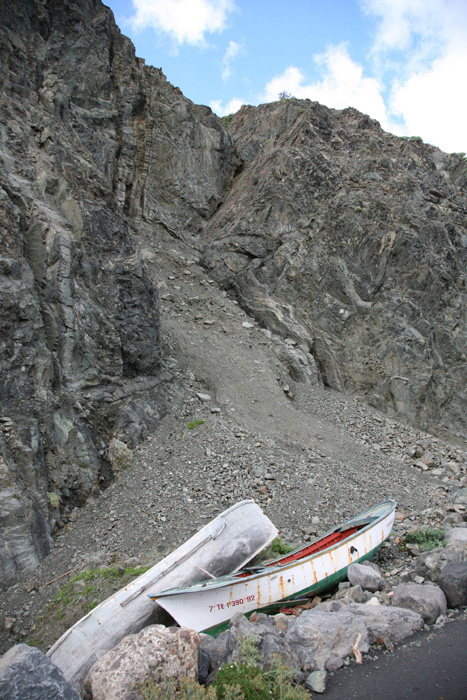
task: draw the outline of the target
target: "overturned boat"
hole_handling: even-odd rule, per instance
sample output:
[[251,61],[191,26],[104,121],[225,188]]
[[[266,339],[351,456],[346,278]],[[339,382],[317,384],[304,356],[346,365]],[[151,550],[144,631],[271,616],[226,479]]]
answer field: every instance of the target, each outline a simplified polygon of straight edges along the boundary
[[180,625],[215,636],[226,628],[231,617],[238,612],[249,614],[254,611],[268,612],[274,603],[313,593],[318,593],[331,587],[346,577],[347,569],[350,564],[372,557],[389,535],[393,526],[397,503],[390,499],[367,510],[307,545],[276,559],[263,562],[256,567],[250,567],[220,578],[207,580],[185,587],[175,588],[149,596],[169,613]]
[[158,622],[163,611],[148,597],[173,586],[183,586],[205,579],[207,575],[218,576],[236,571],[253,558],[277,536],[277,529],[253,500],[245,500],[234,505],[218,516],[181,546],[153,567],[100,604],[66,631],[47,653],[52,662],[61,669],[66,679],[79,690],[91,666],[105,653],[119,643],[124,636],[138,632],[146,626]]

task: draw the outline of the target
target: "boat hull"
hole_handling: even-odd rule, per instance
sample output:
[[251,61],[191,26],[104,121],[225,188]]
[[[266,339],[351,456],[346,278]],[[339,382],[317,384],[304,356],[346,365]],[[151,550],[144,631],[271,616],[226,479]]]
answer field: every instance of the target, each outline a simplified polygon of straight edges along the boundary
[[254,574],[246,575],[242,578],[226,577],[225,581],[211,582],[191,586],[189,591],[168,591],[157,597],[157,601],[180,625],[215,635],[228,624],[228,620],[236,613],[250,614],[254,611],[263,610],[274,603],[302,595],[321,592],[344,579],[349,565],[372,557],[390,533],[393,525],[396,505],[393,501],[380,505],[346,523],[346,527],[379,508],[381,516],[336,544],[305,558],[274,567],[270,566]]
[[146,626],[160,620],[164,613],[148,596],[153,595],[172,586],[184,586],[206,578],[206,571],[215,576],[233,572],[242,567],[277,536],[277,529],[253,500],[247,500],[236,504],[218,516],[167,557],[104,601],[76,623],[51,647],[47,654],[54,664],[59,667],[67,680],[78,690],[92,665],[105,653],[116,645],[125,636],[138,632]]

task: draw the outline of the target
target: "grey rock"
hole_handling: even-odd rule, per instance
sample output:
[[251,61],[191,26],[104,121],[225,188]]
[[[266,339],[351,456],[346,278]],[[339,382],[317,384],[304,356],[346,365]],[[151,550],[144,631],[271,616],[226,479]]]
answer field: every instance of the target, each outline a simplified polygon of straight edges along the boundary
[[227,630],[215,638],[205,634],[200,634],[200,649],[209,661],[209,666],[211,670],[216,671],[220,668],[222,664],[226,662],[233,651],[234,646],[231,642],[230,630]]
[[360,585],[356,585],[340,590],[335,596],[336,600],[344,598],[360,604],[367,602],[371,597],[370,592],[364,591]]
[[229,629],[221,634],[216,638],[212,638],[207,635],[201,635],[200,642],[200,647],[210,660],[211,673],[209,679],[213,677],[221,665],[237,658],[244,638],[253,635],[258,639],[257,647],[261,664],[267,666],[270,662],[272,656],[280,656],[282,660],[287,666],[298,669],[300,665],[298,658],[284,636],[284,630],[277,626],[273,618],[263,615],[259,616],[258,622],[250,622],[243,614],[238,613],[230,620]]
[[368,566],[357,563],[353,563],[348,567],[347,574],[348,580],[354,585],[359,585],[363,589],[373,592],[378,591],[382,584],[382,576],[380,572]]
[[358,638],[359,640],[359,650],[366,652],[369,647],[368,630],[364,620],[357,617],[347,610],[343,609],[333,613],[316,609],[303,612],[294,625],[285,635],[285,639],[297,656],[300,662],[300,666],[304,671],[325,670],[327,662],[332,655],[342,658],[351,655]]
[[438,580],[438,584],[446,596],[448,607],[455,608],[467,605],[467,561],[460,561],[462,562],[451,563],[444,566],[440,573]]
[[[227,129],[208,107],[194,105],[157,70],[135,57],[134,45],[118,31],[111,11],[98,0],[62,0],[60,14],[42,0],[21,0],[0,4],[3,77],[0,99],[0,157],[4,165],[0,178],[0,343],[2,347],[0,401],[8,421],[0,437],[5,477],[0,558],[2,584],[8,585],[32,570],[53,548],[52,536],[66,522],[70,508],[83,504],[114,476],[105,448],[113,438],[134,449],[158,423],[166,408],[171,373],[162,371],[157,284],[178,315],[188,311],[169,284],[187,277],[189,260],[166,281],[156,280],[146,240],[170,247],[170,239],[183,245],[213,273],[208,281],[234,293],[269,343],[275,334],[287,339],[275,353],[288,372],[280,380],[289,400],[300,395],[294,384],[322,384],[358,395],[384,411],[438,430],[465,433],[465,318],[459,310],[466,308],[465,172],[463,160],[428,145],[410,143],[382,131],[378,123],[352,109],[334,111],[313,102],[292,100],[239,110]],[[210,333],[222,325],[210,317],[214,309],[202,309]],[[61,494],[58,506],[48,502],[47,493]],[[412,457],[432,451],[428,443]]]
[[447,606],[446,598],[442,590],[436,585],[431,584],[423,585],[407,583],[395,587],[392,603],[395,607],[406,608],[415,612],[419,613],[427,624],[434,624],[439,616],[446,614]]
[[[59,18],[52,7],[36,1],[1,4],[2,55],[7,67],[0,96],[1,123],[12,125],[8,137],[2,132],[0,147],[2,162],[8,163],[0,178],[0,303],[1,311],[0,338],[2,345],[0,403],[15,427],[1,438],[8,471],[2,511],[6,514],[0,542],[1,581],[6,586],[34,568],[53,546],[51,532],[62,524],[68,502],[78,505],[110,475],[100,442],[110,434],[133,448],[145,437],[165,406],[161,387],[143,381],[159,374],[159,302],[155,285],[148,276],[146,259],[135,242],[135,231],[178,235],[180,230],[196,232],[222,198],[237,162],[230,136],[208,108],[195,106],[167,81],[163,73],[136,58],[132,44],[117,29],[111,11],[99,2],[63,2]],[[57,508],[48,508],[47,492],[68,492]]]
[[133,453],[124,442],[114,438],[109,445],[108,454],[109,460],[115,472],[128,467],[133,458]]
[[320,694],[325,692],[328,676],[326,671],[314,671],[308,675],[305,681],[304,686],[309,690],[316,693]]
[[445,538],[448,545],[467,545],[467,529],[465,528],[457,527],[447,531]]
[[344,665],[344,660],[340,657],[331,654],[327,661],[326,662],[326,670],[330,672],[334,672],[340,668]]
[[452,499],[454,504],[460,504],[467,505],[467,488],[463,488],[456,491],[453,495],[453,499]]
[[364,622],[368,632],[368,641],[371,645],[379,640],[385,639],[394,644],[396,644],[406,639],[423,627],[423,620],[420,614],[411,610],[391,606],[379,605],[360,605],[344,600],[340,601],[336,601],[335,608],[337,611],[344,606],[345,611],[353,615],[356,619]]
[[279,655],[284,663],[290,667],[294,668],[298,668],[298,663],[297,658],[287,641],[281,629],[276,624],[273,618],[266,615],[260,614],[257,622],[250,622],[242,614],[236,614],[230,622],[229,629],[230,638],[229,645],[231,651],[227,660],[229,660],[237,655],[243,639],[249,635],[257,635],[260,640],[257,646],[261,663],[268,664],[272,655]]
[[210,672],[211,664],[211,660],[209,656],[205,650],[200,646],[198,650],[198,679],[200,684],[206,684]]
[[456,543],[445,547],[437,548],[433,550],[421,553],[416,560],[417,569],[427,578],[434,582],[438,581],[439,575],[443,567],[447,564],[467,560],[467,546],[464,544]]
[[183,677],[195,679],[198,677],[198,658],[199,636],[195,631],[183,628],[167,627],[160,625],[150,625],[137,634],[127,636],[115,647],[101,657],[90,670],[82,686],[81,695],[87,700],[138,700],[141,696],[139,687],[150,679],[157,685],[169,679],[177,680]]
[[11,648],[7,653],[0,657],[0,697],[6,700],[53,700],[79,700],[80,696],[72,686],[68,683],[59,669],[48,659],[46,655],[37,649],[24,644],[20,644]]

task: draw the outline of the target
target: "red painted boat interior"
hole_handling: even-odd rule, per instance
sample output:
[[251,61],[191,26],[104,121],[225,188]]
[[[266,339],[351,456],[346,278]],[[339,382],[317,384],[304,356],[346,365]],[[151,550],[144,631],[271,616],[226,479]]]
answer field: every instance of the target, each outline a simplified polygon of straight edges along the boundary
[[360,528],[353,527],[346,530],[338,532],[334,532],[302,549],[285,557],[280,560],[281,565],[296,561],[312,554],[323,550],[341,541],[354,534]]
[[255,567],[249,567],[249,569],[238,572],[237,577],[242,578],[252,575],[254,569],[260,569],[268,567],[281,566],[299,560],[328,548],[346,539],[367,525],[369,523],[365,522],[356,526],[343,530],[335,531],[324,537],[297,551],[285,556],[282,558],[260,563]]

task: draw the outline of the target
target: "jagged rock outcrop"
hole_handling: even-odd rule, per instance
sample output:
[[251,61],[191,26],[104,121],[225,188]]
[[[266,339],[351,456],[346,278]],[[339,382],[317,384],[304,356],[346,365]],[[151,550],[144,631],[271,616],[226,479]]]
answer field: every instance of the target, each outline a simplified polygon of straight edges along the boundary
[[3,583],[13,582],[18,574],[32,568],[53,547],[51,532],[66,521],[70,508],[79,504],[111,472],[105,451],[115,436],[133,447],[157,419],[163,403],[159,365],[159,326],[157,293],[148,276],[144,258],[135,244],[134,231],[151,231],[156,225],[178,236],[183,229],[196,235],[203,220],[213,212],[230,181],[236,159],[229,135],[209,109],[193,105],[156,70],[135,57],[132,43],[120,34],[110,10],[98,0],[35,0],[1,4],[0,17],[2,37],[0,56],[3,87],[0,96],[0,224],[1,230],[0,295],[1,447],[2,460],[0,566]]
[[357,393],[379,409],[390,410],[432,430],[451,431],[465,436],[467,308],[466,278],[467,246],[466,210],[467,163],[461,155],[449,155],[416,140],[405,140],[384,132],[377,122],[351,108],[338,111],[307,101],[292,99],[256,107],[243,107],[228,124],[242,162],[229,194],[205,229],[204,260],[214,278],[225,287],[234,289],[242,303],[262,324],[296,340],[305,351],[313,355],[325,385],[341,391]]

